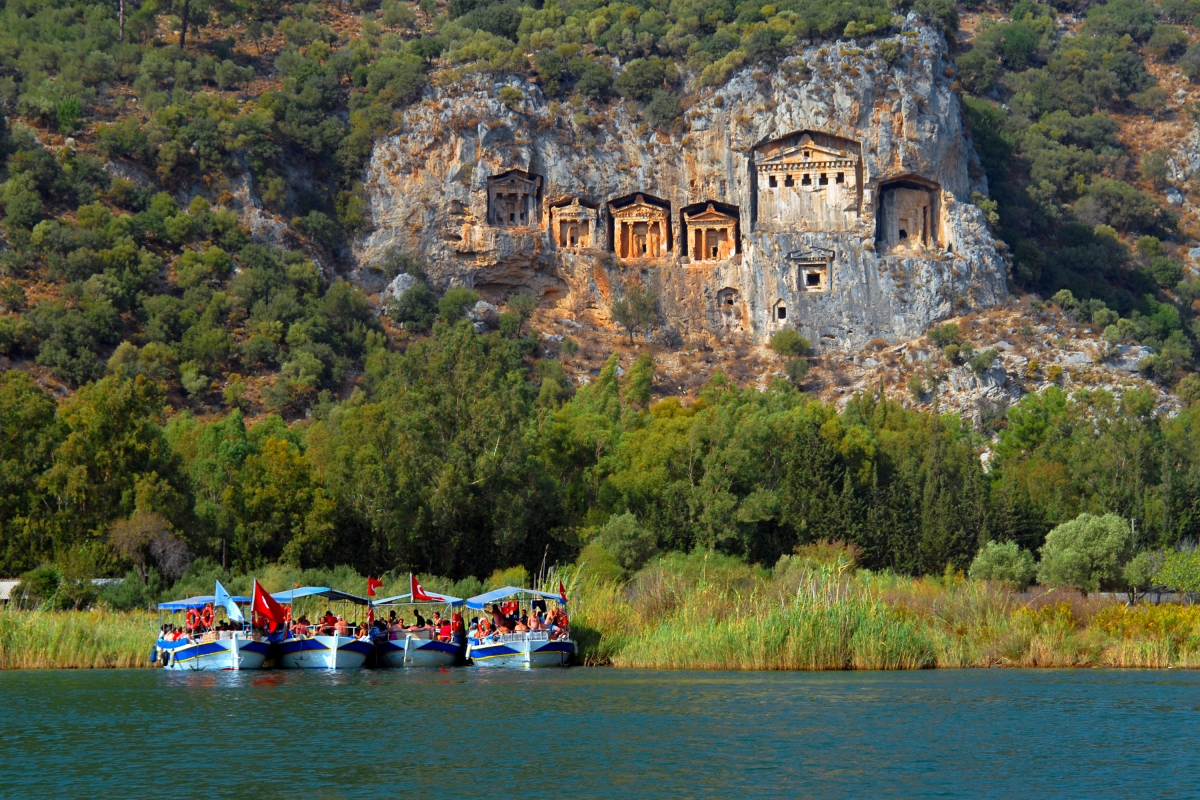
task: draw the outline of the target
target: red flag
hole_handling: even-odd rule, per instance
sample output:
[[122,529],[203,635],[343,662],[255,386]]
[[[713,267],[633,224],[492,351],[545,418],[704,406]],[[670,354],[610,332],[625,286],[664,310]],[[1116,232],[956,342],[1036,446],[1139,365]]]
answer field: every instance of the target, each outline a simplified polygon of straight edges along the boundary
[[376,596],[375,589],[384,587],[383,581],[369,577],[368,576],[367,587],[368,585],[367,596],[372,597]]
[[559,584],[559,594],[562,604],[567,604],[567,597],[565,592],[565,588],[560,577]]
[[433,594],[426,592],[417,580],[414,574],[410,574],[410,589],[413,602],[445,602],[444,596]]
[[287,615],[285,609],[271,595],[261,588],[260,584],[255,579],[252,597],[252,609],[259,617],[268,621],[272,630],[284,623]]

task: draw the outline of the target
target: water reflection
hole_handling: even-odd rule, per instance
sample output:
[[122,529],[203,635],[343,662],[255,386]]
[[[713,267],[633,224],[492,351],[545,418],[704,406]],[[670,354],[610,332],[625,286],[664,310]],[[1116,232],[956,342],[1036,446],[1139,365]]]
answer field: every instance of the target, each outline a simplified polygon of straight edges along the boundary
[[[675,797],[786,796],[968,797],[1027,794],[1079,797],[1131,793],[1152,785],[1155,796],[1192,796],[1198,758],[1174,736],[1197,721],[1195,673],[988,670],[905,673],[702,673],[577,669],[534,672],[476,669],[204,673],[117,671],[1,673],[0,797],[63,796],[127,797],[162,793],[164,775],[194,776],[196,763],[216,766],[215,774],[253,779],[173,784],[175,795],[373,797],[397,793],[455,797]],[[314,769],[314,760],[326,759],[345,768]]]

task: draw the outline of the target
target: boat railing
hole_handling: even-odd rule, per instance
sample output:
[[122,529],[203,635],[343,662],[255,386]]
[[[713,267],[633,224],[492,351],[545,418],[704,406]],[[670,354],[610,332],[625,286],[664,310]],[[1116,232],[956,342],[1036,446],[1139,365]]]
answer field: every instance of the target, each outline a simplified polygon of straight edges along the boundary
[[548,631],[531,631],[506,634],[497,634],[493,640],[502,643],[525,641],[548,641],[550,637]]

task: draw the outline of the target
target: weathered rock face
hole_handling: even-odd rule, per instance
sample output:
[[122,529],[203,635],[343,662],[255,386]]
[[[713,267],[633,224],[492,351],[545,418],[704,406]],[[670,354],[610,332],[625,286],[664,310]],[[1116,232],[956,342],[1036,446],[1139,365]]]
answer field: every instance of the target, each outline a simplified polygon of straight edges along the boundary
[[635,282],[657,290],[665,327],[690,337],[750,337],[761,341],[783,326],[794,326],[824,349],[851,349],[875,337],[912,338],[954,307],[988,306],[1006,297],[1005,268],[979,209],[969,203],[976,157],[965,137],[942,37],[911,20],[899,37],[905,55],[893,66],[849,43],[812,47],[770,73],[746,70],[717,90],[698,90],[675,135],[653,130],[623,106],[615,105],[604,120],[573,118],[570,109],[545,102],[536,86],[514,81],[525,97],[513,110],[495,100],[499,86],[482,79],[440,92],[406,113],[404,125],[374,148],[366,182],[374,228],[355,248],[361,265],[377,262],[392,247],[422,256],[435,286],[468,285],[494,301],[515,290],[531,291],[566,309],[607,315],[610,303]]

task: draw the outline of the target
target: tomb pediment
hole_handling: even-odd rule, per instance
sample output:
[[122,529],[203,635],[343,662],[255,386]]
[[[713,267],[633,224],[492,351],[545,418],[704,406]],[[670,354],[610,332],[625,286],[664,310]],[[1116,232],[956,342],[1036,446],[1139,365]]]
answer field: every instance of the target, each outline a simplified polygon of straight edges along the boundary
[[728,226],[732,224],[736,221],[733,216],[718,211],[710,204],[707,209],[699,213],[686,216],[686,221],[689,226]]
[[855,164],[858,156],[848,151],[809,143],[783,148],[771,153],[762,155],[757,164],[761,167],[777,165],[802,165],[836,163],[840,162],[849,165]]
[[612,213],[615,219],[622,220],[638,220],[665,219],[667,213],[665,209],[659,206],[646,202],[642,196],[638,195],[632,203],[618,208],[614,208]]

